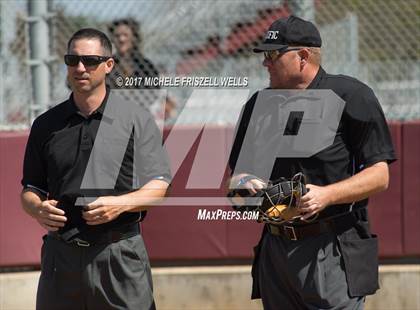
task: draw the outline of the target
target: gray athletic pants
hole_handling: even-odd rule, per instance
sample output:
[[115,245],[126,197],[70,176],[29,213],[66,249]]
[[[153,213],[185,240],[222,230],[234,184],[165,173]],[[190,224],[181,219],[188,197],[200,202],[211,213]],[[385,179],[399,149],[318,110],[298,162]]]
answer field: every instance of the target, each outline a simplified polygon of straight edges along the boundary
[[119,309],[147,310],[155,309],[152,291],[152,279],[149,261],[141,234],[114,243],[85,247],[81,247],[74,244],[68,244],[51,236],[45,235],[42,248],[41,271],[38,287],[36,309],[41,310],[96,310]]
[[328,233],[295,241],[287,240],[282,237],[266,233],[262,241],[258,266],[258,282],[264,309],[269,310],[340,309],[346,309],[363,310],[364,297],[350,298],[348,294],[348,288],[341,255],[335,233]]

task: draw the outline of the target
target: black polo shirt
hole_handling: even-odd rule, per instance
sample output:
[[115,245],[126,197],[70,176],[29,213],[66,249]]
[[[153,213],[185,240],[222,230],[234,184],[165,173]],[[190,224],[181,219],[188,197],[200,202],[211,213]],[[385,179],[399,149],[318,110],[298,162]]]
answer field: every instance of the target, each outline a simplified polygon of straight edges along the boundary
[[[136,104],[128,102],[119,96],[116,91],[107,90],[106,96],[98,109],[88,117],[84,117],[78,110],[72,96],[66,101],[54,107],[38,117],[33,123],[27,144],[24,161],[22,186],[34,188],[52,199],[59,201],[59,207],[64,210],[68,219],[62,232],[77,226],[89,231],[104,230],[130,223],[140,219],[140,212],[129,212],[123,213],[114,221],[100,225],[87,227],[81,215],[81,207],[73,205],[78,197],[96,197],[110,195],[121,195],[140,188],[152,179],[162,179],[170,182],[170,172],[167,154],[163,149],[161,135],[150,113]],[[99,185],[108,171],[118,171],[114,186],[101,188],[95,185],[92,189],[81,184],[95,143],[103,143],[106,147],[99,155],[101,160],[94,168],[99,180]],[[127,135],[127,139],[120,144],[114,134],[98,138],[95,142],[101,122],[105,123],[111,130],[122,132],[121,136]],[[119,110],[128,111],[130,119],[120,120],[118,116]],[[119,148],[124,148],[122,161],[114,157]],[[104,111],[113,111],[114,114],[105,115]],[[137,159],[135,170],[133,165],[135,155]]]
[[[324,186],[346,179],[363,169],[380,161],[392,162],[396,159],[389,130],[382,110],[379,103],[372,90],[366,85],[356,79],[347,76],[327,74],[321,67],[307,89],[330,89],[345,102],[344,108],[333,143],[329,146],[312,156],[305,158],[276,158],[270,180],[276,180],[281,177],[290,178],[298,172],[302,172],[306,175],[308,183]],[[244,106],[241,119],[238,125],[234,143],[229,161],[229,166],[233,170],[236,164],[247,130],[257,131],[260,126],[250,123],[251,117],[258,94],[257,91]],[[270,145],[266,145],[265,152],[272,152]],[[367,199],[357,203],[359,205],[367,205]],[[261,141],[258,141],[259,152],[261,152]],[[332,210],[330,206],[323,211]],[[248,159],[251,162],[256,159]],[[253,149],[256,149],[256,142]]]

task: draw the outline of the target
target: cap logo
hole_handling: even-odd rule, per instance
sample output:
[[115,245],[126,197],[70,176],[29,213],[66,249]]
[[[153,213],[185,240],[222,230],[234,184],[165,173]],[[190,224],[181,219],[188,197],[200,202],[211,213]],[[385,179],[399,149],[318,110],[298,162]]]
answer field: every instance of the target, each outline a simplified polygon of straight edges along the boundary
[[268,31],[266,35],[266,39],[277,39],[278,37],[279,31]]

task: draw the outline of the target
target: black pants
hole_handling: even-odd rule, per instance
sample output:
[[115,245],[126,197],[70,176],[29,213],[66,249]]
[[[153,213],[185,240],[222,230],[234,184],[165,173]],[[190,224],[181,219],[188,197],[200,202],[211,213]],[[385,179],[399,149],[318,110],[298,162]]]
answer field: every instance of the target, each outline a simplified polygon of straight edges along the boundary
[[146,310],[155,309],[152,290],[152,279],[149,261],[141,234],[114,243],[84,247],[66,243],[47,235],[42,246],[41,273],[38,286],[37,299],[37,310],[55,310],[88,310],[125,309]]
[[362,310],[364,303],[364,297],[349,297],[348,288],[342,259],[336,235],[332,232],[296,241],[287,240],[282,237],[268,233],[263,237],[258,265],[258,277],[257,281],[259,286],[264,309],[275,310],[334,309],[347,309]]

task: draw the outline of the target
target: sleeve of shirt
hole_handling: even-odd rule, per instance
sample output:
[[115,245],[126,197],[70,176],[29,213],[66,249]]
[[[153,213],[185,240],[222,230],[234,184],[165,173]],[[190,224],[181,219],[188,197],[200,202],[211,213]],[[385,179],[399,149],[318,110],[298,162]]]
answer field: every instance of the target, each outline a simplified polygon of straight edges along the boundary
[[150,114],[145,120],[143,126],[140,126],[140,132],[136,136],[135,151],[136,161],[136,170],[140,187],[152,180],[155,179],[166,181],[167,183],[171,183],[171,174],[168,155],[162,144],[162,138],[159,129]]
[[347,119],[347,136],[350,142],[350,147],[355,157],[357,168],[359,170],[381,161],[385,161],[390,163],[396,160],[396,158],[390,133],[385,117],[378,100],[371,89],[364,85],[361,88],[357,89],[346,105],[345,112],[345,116]]
[[35,121],[32,126],[27,143],[25,153],[23,167],[23,177],[20,183],[26,188],[32,188],[39,191],[43,194],[46,195],[48,192],[47,173],[47,169],[45,161],[43,157],[43,153],[42,149],[43,145],[42,132],[39,122]]

